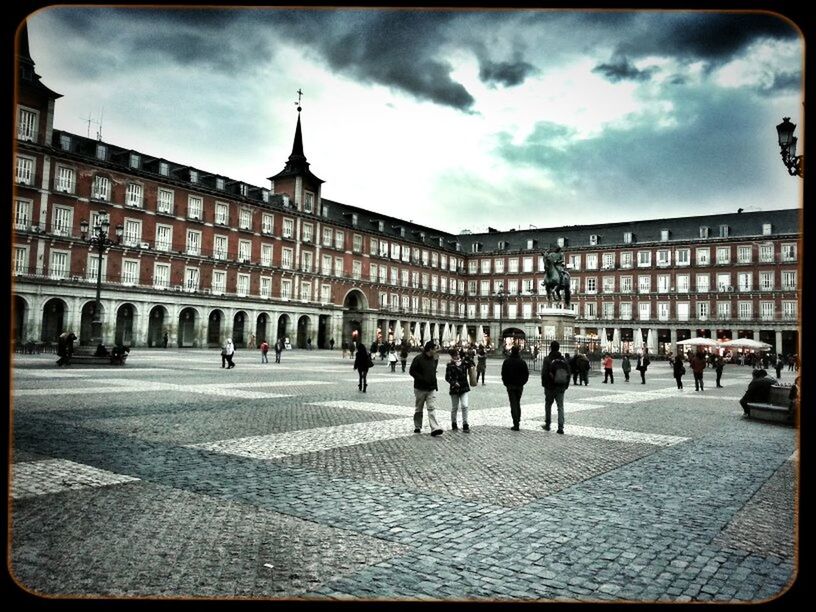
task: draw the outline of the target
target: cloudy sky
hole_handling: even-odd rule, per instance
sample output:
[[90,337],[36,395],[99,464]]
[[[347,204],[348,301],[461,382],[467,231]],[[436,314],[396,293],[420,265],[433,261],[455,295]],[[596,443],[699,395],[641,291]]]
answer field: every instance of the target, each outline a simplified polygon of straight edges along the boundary
[[37,11],[28,20],[31,53],[44,84],[65,96],[57,101],[55,127],[84,135],[95,135],[100,120],[105,141],[263,187],[282,167],[292,148],[298,89],[302,89],[304,150],[315,174],[324,179],[323,197],[451,231],[541,227],[726,212],[798,207],[802,180],[788,176],[779,156],[775,127],[784,115],[801,125],[804,43],[795,25],[771,13],[510,10],[506,11],[350,10],[68,8],[56,7]]

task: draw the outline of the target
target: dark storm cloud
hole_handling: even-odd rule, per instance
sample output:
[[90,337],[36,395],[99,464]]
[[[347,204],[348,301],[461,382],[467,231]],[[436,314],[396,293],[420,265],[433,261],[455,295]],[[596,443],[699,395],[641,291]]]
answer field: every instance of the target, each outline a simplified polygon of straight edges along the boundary
[[488,60],[482,60],[480,63],[479,76],[483,82],[494,85],[499,84],[508,87],[519,85],[529,76],[537,72],[536,68],[532,64],[521,60],[518,54],[513,62],[495,62]]
[[606,63],[600,64],[593,69],[593,72],[599,73],[605,76],[610,81],[615,82],[623,80],[644,81],[648,80],[655,71],[653,68],[642,70],[637,69],[626,57],[619,56]]

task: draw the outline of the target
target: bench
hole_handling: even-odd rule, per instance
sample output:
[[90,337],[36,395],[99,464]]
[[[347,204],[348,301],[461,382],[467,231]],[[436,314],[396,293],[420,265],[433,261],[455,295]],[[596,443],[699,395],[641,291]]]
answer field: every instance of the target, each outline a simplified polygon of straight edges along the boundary
[[749,418],[767,421],[784,423],[793,425],[795,422],[795,402],[790,399],[791,386],[774,385],[770,389],[770,395],[767,403],[749,403]]
[[83,348],[73,353],[70,360],[72,364],[97,365],[125,365],[130,349],[126,347],[124,350],[118,350],[114,347],[108,351],[108,354],[104,355],[89,352],[84,346]]

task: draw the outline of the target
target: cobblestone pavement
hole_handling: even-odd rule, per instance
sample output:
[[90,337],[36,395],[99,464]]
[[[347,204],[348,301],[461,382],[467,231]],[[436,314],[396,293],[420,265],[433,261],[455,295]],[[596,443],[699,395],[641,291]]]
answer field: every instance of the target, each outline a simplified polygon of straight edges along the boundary
[[256,352],[238,351],[235,370],[222,370],[217,350],[135,350],[125,367],[55,367],[51,355],[14,356],[9,572],[25,591],[50,596],[264,598],[538,601],[765,601],[784,593],[797,574],[796,505],[798,486],[797,429],[743,419],[738,400],[751,377],[749,368],[727,366],[720,389],[678,391],[665,362],[651,366],[646,386],[635,380],[608,385],[594,372],[587,387],[569,387],[566,398],[566,436],[544,431],[543,389],[535,372],[522,397],[522,431],[514,432],[497,360],[489,360],[487,382],[470,392],[470,433],[450,430],[450,402],[442,380],[436,414],[446,433],[438,437],[413,433],[413,395],[411,377],[378,361],[362,394],[350,361],[335,351],[287,351],[281,364],[260,364]]

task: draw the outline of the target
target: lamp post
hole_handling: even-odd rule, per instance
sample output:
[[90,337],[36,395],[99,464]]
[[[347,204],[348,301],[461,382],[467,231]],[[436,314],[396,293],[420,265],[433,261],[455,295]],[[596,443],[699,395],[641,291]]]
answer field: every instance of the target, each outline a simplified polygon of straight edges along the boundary
[[503,338],[502,334],[503,312],[503,308],[509,294],[504,291],[503,284],[500,289],[495,293],[495,297],[498,302],[500,307],[499,312],[499,320],[498,341],[501,346],[502,354],[503,356],[505,347]]
[[790,122],[790,117],[784,117],[782,123],[776,126],[778,134],[778,140],[784,165],[786,166],[790,175],[803,177],[803,155],[796,156],[797,137],[793,136],[796,125]]
[[117,225],[115,231],[115,239],[109,238],[110,220],[108,213],[104,211],[99,214],[97,222],[89,234],[89,222],[84,219],[80,222],[81,238],[90,245],[91,249],[95,249],[98,254],[97,277],[95,307],[91,333],[91,345],[96,346],[102,345],[101,296],[102,258],[104,252],[109,246],[120,243],[123,232],[123,225]]

